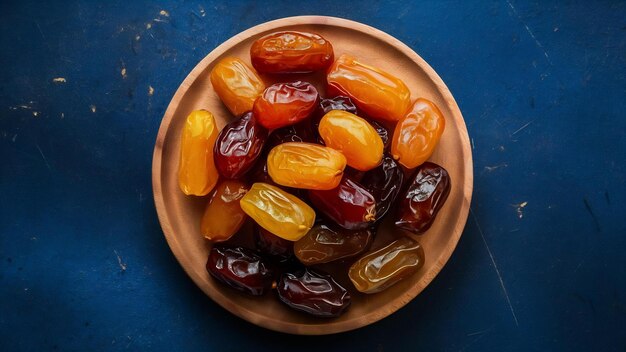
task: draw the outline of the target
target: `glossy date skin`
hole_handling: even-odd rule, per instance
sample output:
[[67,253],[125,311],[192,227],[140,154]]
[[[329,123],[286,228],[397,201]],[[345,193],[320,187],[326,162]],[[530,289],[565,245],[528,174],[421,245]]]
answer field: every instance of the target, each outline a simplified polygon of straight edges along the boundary
[[228,57],[221,60],[212,70],[210,76],[211,82],[216,93],[220,98],[226,107],[230,110],[233,115],[238,116],[252,109],[255,99],[262,93],[265,88],[263,81],[253,69],[240,59],[232,57]]
[[[359,116],[357,108],[349,97],[345,96],[337,96],[332,98],[321,99],[316,119],[313,122],[313,129],[317,132],[321,118],[326,114],[333,110],[345,111],[355,115]],[[390,137],[388,129],[376,121],[370,119],[366,121],[376,130],[384,145],[384,149],[387,150],[390,143]]]
[[375,167],[380,163],[383,153],[384,144],[377,132],[366,120],[348,112],[337,110],[333,110],[324,115],[319,124],[318,131],[326,146],[340,151],[346,158],[348,165],[355,169],[362,171],[366,171]]
[[271,150],[267,159],[268,171],[273,181],[280,185],[294,188],[327,190],[335,188],[341,180],[346,164],[346,158],[339,152],[334,149],[311,143],[300,143],[295,142],[281,144]]
[[308,268],[302,270],[294,273],[286,273],[282,275],[277,287],[277,292],[280,300],[291,308],[319,317],[323,317],[330,318],[340,316],[350,305],[351,299],[349,292],[335,281],[331,276],[325,273]]
[[407,86],[398,78],[382,70],[367,64],[348,54],[343,54],[329,68],[327,76],[327,92],[331,95],[345,95],[350,97],[360,110],[375,119],[391,121],[396,121],[404,116],[410,105],[410,92]]
[[236,247],[214,246],[211,250],[207,261],[206,268],[210,275],[219,281],[239,291],[256,296],[262,295],[266,292],[271,289],[274,275],[272,270],[268,263],[260,256],[253,251],[242,247]]
[[250,51],[252,64],[259,72],[268,73],[286,73],[309,72],[327,69],[334,59],[333,46],[320,35],[313,33],[297,31],[286,31],[273,33],[259,39],[252,44]]
[[324,144],[323,139],[319,135],[318,128],[321,120],[323,116],[331,111],[336,110],[345,111],[353,114],[358,115],[356,107],[349,97],[343,96],[335,96],[337,97],[321,99],[317,109],[310,121],[309,125],[312,130],[313,142]]
[[311,143],[316,142],[316,133],[312,130],[310,122],[306,120],[299,123],[274,130],[271,134],[268,140],[266,149],[270,150],[279,144],[291,142],[300,142]]
[[360,183],[370,191],[376,200],[377,211],[376,214],[376,221],[380,221],[394,204],[402,188],[404,177],[404,173],[401,167],[392,157],[385,155],[382,160],[381,164],[376,168],[365,173]]
[[322,223],[315,226],[302,238],[294,243],[293,251],[300,262],[306,265],[322,264],[355,256],[362,253],[368,249],[373,239],[373,230],[367,229],[351,231],[336,227],[327,225]]
[[330,190],[309,190],[308,194],[309,199],[316,209],[320,211],[338,225],[345,229],[352,230],[364,229],[372,225],[376,217],[376,203],[372,194],[359,184],[344,176],[338,187]]
[[345,96],[337,96],[332,98],[321,99],[320,104],[320,108],[322,112],[322,116],[327,113],[333,110],[337,110],[344,111],[351,113],[358,116],[357,108],[349,97]]
[[401,280],[410,276],[417,272],[424,265],[424,252],[420,244],[416,241],[408,237],[401,237],[401,238],[378,250],[368,253],[353,264],[349,270],[349,276],[353,284],[358,291],[369,294],[382,291],[392,286]]
[[381,139],[383,143],[384,149],[385,150],[389,149],[390,141],[389,130],[379,123],[373,120],[368,120],[369,124],[374,128]]
[[441,137],[445,128],[445,120],[443,115],[436,105],[432,102],[422,98],[418,98],[407,115],[398,121],[393,136],[391,148],[391,152],[394,158],[401,164],[407,168],[412,169],[420,165],[430,158]]
[[416,173],[405,194],[401,195],[398,210],[395,220],[395,225],[400,228],[416,234],[421,234],[428,230],[434,221],[437,214],[445,202],[449,194],[451,187],[451,182],[447,171],[442,167],[429,161],[417,168]]
[[265,143],[268,137],[268,131],[262,126],[258,124],[252,112],[247,112],[239,118],[231,122],[223,128],[218,137],[214,149],[214,155],[215,163],[220,174],[226,178],[241,178],[252,168],[262,152]]
[[256,247],[259,251],[277,259],[282,262],[288,260],[293,257],[293,250],[294,242],[286,240],[273,234],[272,233],[257,225],[255,228],[254,235]]
[[218,131],[214,117],[211,113],[205,110],[194,110],[187,118],[182,132],[180,158],[178,176],[179,188],[187,195],[203,196],[209,193],[215,186],[218,180],[219,175],[215,164],[212,150],[218,135]]
[[206,208],[201,221],[201,232],[205,238],[213,242],[221,242],[229,239],[241,228],[247,217],[241,208],[239,203],[240,199],[244,196],[248,189],[247,185],[241,181],[233,180],[222,180],[216,187]]
[[268,171],[267,166],[267,158],[262,155],[259,159],[260,159],[247,174],[247,179],[252,183],[256,183],[258,182],[270,184],[274,186],[279,186],[271,178]]
[[261,125],[270,130],[276,129],[282,127],[295,124],[309,117],[316,107],[319,100],[319,95],[317,90],[314,86],[306,82],[296,81],[289,83],[277,83],[267,87],[259,98],[254,102],[253,111],[255,116]]
[[313,225],[315,221],[315,211],[309,206],[301,200],[289,193],[277,187],[263,183],[254,183],[250,189],[240,201],[241,209],[259,225],[273,234],[289,241],[295,241],[299,239],[307,233]]

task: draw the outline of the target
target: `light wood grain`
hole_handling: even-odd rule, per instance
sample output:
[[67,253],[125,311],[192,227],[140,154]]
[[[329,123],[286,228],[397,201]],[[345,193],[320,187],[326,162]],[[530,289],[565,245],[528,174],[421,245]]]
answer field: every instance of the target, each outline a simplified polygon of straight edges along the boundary
[[[163,118],[154,149],[152,175],[154,199],[162,229],[174,254],[187,273],[198,286],[217,303],[237,316],[269,329],[296,334],[330,334],[354,329],[376,322],[399,309],[419,294],[436,276],[451,256],[461,235],[467,219],[473,187],[472,155],[466,127],[460,111],[452,95],[442,80],[425,61],[406,45],[386,33],[363,24],[339,18],[319,16],[302,16],[281,19],[261,24],[238,34],[217,47],[195,67],[180,86],[171,101]],[[423,236],[415,236],[423,245],[426,255],[425,265],[418,273],[383,292],[371,296],[356,292],[347,278],[347,268],[350,263],[323,265],[323,269],[329,271],[352,293],[353,303],[349,310],[339,318],[329,320],[313,318],[287,308],[272,293],[260,298],[246,296],[215,282],[204,269],[210,246],[199,232],[200,217],[208,199],[185,196],[178,188],[176,177],[179,158],[180,134],[183,121],[192,110],[202,108],[213,112],[221,129],[232,117],[212,89],[209,79],[209,74],[214,64],[223,56],[236,56],[249,63],[249,47],[255,39],[270,32],[293,29],[317,32],[333,43],[336,57],[345,52],[350,53],[403,79],[412,92],[412,98],[423,97],[435,101],[446,117],[446,128],[439,145],[430,160],[444,166],[450,174],[452,186],[449,197],[431,229]],[[403,234],[387,220],[381,227],[372,248],[379,248],[392,239]],[[323,95],[324,89],[324,74],[296,76],[317,85]],[[235,240],[250,244],[251,229],[248,224]],[[280,80],[291,80],[295,77],[263,76],[267,84]]]

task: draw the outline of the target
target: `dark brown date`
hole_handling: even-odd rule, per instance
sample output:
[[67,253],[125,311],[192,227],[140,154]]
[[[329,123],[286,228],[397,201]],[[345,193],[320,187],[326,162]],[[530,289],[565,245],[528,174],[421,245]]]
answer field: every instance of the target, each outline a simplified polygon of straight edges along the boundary
[[265,260],[253,251],[242,247],[236,247],[214,246],[211,250],[207,261],[206,268],[210,275],[219,281],[237,290],[253,295],[263,295],[267,290],[271,289],[273,281],[273,271]]
[[325,99],[321,99],[320,103],[320,107],[322,111],[321,116],[333,110],[340,110],[349,112],[355,115],[358,115],[356,107],[349,97],[343,96],[336,96],[336,97]]
[[389,131],[382,125],[374,120],[368,119],[368,123],[374,128],[382,140],[384,146],[384,150],[388,150],[388,149],[390,142]]
[[271,184],[272,185],[276,185],[271,178],[268,171],[267,164],[267,157],[266,153],[263,153],[259,160],[249,172],[248,171],[247,177],[250,182],[253,183],[259,182]]
[[360,183],[370,191],[376,200],[376,221],[380,221],[393,205],[402,187],[404,176],[403,170],[393,158],[388,155],[384,155],[381,164],[376,168],[366,172]]
[[290,142],[316,142],[316,135],[312,129],[310,121],[306,120],[299,123],[274,130],[271,134],[269,138],[265,149],[269,152],[270,149],[280,144]]
[[328,274],[313,270],[308,267],[303,270],[295,273],[287,273],[283,274],[277,286],[277,290],[280,300],[290,307],[297,310],[305,312],[318,317],[337,317],[347,309],[351,302],[351,297],[347,290],[340,285]]
[[364,229],[371,225],[376,218],[376,203],[372,194],[359,184],[344,176],[338,187],[330,190],[309,190],[308,195],[311,202],[317,209],[340,226],[346,229],[351,230]]
[[256,224],[254,233],[255,243],[258,250],[275,258],[282,262],[288,260],[293,257],[293,247],[294,242],[284,239],[273,234],[257,225]]
[[422,234],[430,228],[437,214],[445,202],[449,194],[451,186],[450,178],[447,171],[442,167],[436,164],[429,162],[425,162],[416,169],[416,174],[413,180],[409,185],[408,189],[405,194],[401,197],[395,223],[398,227],[417,234]]
[[367,229],[355,231],[351,231],[323,224],[320,224],[313,227],[305,236],[294,243],[294,253],[301,263],[308,265],[320,264],[347,258],[357,255],[366,251],[371,244],[373,237],[373,230]]
[[268,131],[256,122],[255,118],[252,112],[247,112],[237,119],[226,125],[219,134],[214,147],[214,156],[215,164],[220,174],[226,178],[240,178],[252,167],[259,157],[263,149],[263,146],[268,137]]

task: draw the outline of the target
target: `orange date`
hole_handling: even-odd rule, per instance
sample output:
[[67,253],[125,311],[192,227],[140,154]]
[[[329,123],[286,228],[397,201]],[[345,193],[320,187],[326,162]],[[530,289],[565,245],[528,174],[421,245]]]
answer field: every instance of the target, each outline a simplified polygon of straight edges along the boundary
[[382,140],[373,126],[369,124],[366,120],[346,111],[332,110],[323,116],[319,124],[318,130],[326,146],[341,151],[347,159],[347,164],[356,169],[362,171],[367,171],[374,168],[380,164],[382,158],[384,145]]
[[256,72],[240,59],[232,57],[226,57],[219,62],[211,71],[210,78],[213,88],[224,104],[231,112],[234,116],[239,116],[248,111],[251,111],[255,100],[263,91],[266,88],[263,82]]
[[359,109],[375,119],[391,121],[396,121],[404,116],[410,105],[410,92],[407,86],[398,78],[382,70],[364,63],[354,57],[344,53],[330,66],[327,76],[327,90],[330,95],[348,95]]
[[445,126],[445,120],[443,115],[436,105],[427,99],[419,98],[415,102],[407,115],[398,121],[392,139],[391,152],[394,159],[407,168],[412,169],[424,163],[431,156],[443,133]]
[[296,81],[289,83],[277,83],[266,88],[262,95],[255,102],[253,108],[254,114],[260,124],[267,129],[271,130],[286,126],[295,124],[309,117],[318,105],[319,99],[319,95],[317,89],[311,84],[306,82]]

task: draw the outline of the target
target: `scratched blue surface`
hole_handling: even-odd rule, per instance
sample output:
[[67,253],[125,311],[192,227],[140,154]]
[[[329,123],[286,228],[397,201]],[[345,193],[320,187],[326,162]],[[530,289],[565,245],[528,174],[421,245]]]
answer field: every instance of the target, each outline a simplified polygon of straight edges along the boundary
[[[320,350],[329,346],[342,350],[395,351],[403,349],[445,351],[626,350],[626,226],[624,206],[626,195],[626,6],[624,1],[503,1],[387,3],[365,0],[355,6],[343,1],[322,1],[313,8],[305,1],[274,1],[260,6],[251,1],[222,4],[214,2],[157,2],[143,1],[78,2],[3,1],[0,5],[0,301],[0,350],[47,350]],[[419,297],[392,316],[364,329],[329,337],[295,337],[267,331],[236,318],[208,299],[188,278],[171,254],[158,224],[151,193],[151,155],[161,117],[176,88],[196,63],[221,42],[249,27],[268,20],[300,14],[321,14],[350,18],[380,28],[408,44],[436,69],[453,93],[465,117],[473,146],[475,180],[472,212],[456,252],[439,276]]]

